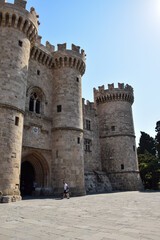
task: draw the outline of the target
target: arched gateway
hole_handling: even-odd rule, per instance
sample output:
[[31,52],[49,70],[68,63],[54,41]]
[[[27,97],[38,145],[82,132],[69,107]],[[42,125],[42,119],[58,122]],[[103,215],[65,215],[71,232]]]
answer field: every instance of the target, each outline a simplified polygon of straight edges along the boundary
[[45,194],[45,191],[46,193],[49,187],[49,182],[50,176],[48,164],[46,160],[42,155],[38,153],[33,152],[28,154],[22,158],[21,169],[21,178],[20,185],[21,195],[32,195],[33,193],[33,186],[35,181],[36,183],[36,195]]

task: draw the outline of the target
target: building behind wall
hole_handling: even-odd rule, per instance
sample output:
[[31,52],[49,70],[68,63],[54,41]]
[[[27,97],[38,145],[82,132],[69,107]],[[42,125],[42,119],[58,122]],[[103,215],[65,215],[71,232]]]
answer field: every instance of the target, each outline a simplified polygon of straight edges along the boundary
[[60,195],[63,191],[63,178],[70,186],[72,195],[84,195],[88,192],[109,192],[113,190],[141,190],[142,186],[138,169],[132,113],[132,104],[134,100],[133,89],[129,85],[119,84],[116,89],[111,83],[106,90],[103,85],[98,90],[94,89],[94,103],[84,101],[81,94],[81,85],[82,77],[85,71],[85,52],[73,44],[70,51],[65,44],[58,44],[57,50],[48,41],[45,46],[41,44],[41,38],[38,34],[38,16],[32,7],[29,13],[26,9],[26,2],[22,0],[15,0],[13,5],[4,0],[0,0],[0,54],[1,58],[0,73],[0,132],[1,136],[0,141],[0,179],[1,201],[6,202],[21,200],[21,194],[28,195],[33,194],[33,184],[36,181],[35,195]]

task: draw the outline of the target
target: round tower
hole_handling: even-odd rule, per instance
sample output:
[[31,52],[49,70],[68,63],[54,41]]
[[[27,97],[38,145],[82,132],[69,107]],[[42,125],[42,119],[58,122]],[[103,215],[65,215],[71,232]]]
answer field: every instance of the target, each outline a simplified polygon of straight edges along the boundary
[[98,113],[99,121],[99,134],[101,150],[101,156],[102,166],[103,170],[107,172],[113,188],[113,190],[138,190],[143,189],[139,173],[136,149],[135,137],[133,120],[132,113],[132,105],[134,101],[133,90],[131,86],[118,83],[118,88],[114,88],[114,84],[109,84],[107,90],[104,89],[104,86],[100,87],[99,86],[99,90],[94,89],[94,98]]
[[80,54],[80,48],[72,44],[72,50],[66,50],[66,44],[58,44],[58,51],[54,52],[53,57],[53,118],[52,137],[53,165],[52,173],[53,177],[52,181],[55,194],[56,196],[63,192],[63,179],[70,185],[71,191],[73,195],[85,195],[84,174],[83,144],[83,128],[82,107],[81,84],[81,78],[85,71],[85,54],[82,49]]
[[0,0],[0,53],[1,57],[0,72],[0,167],[0,190],[3,194],[3,201],[14,201],[20,199],[19,185],[20,183],[20,175],[21,155],[22,143],[23,123],[25,107],[25,102],[27,78],[28,66],[31,45],[36,39],[38,28],[37,15],[32,7],[30,13],[25,9],[26,5],[26,1],[20,0],[15,0],[13,4],[7,3],[6,0]]

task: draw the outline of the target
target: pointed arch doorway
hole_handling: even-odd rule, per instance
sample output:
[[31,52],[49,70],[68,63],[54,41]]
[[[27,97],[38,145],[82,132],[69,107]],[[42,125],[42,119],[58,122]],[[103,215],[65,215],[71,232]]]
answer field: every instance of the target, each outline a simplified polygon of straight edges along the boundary
[[35,172],[34,168],[30,162],[28,161],[26,161],[22,163],[21,168],[21,192],[22,196],[28,195],[32,195],[33,188],[33,184],[35,180]]
[[20,185],[21,195],[24,196],[30,196],[34,194],[34,184],[36,181],[36,188],[39,189],[39,195],[41,191],[41,189],[47,188],[49,184],[49,169],[48,164],[46,160],[41,154],[37,153],[31,153],[22,158],[21,169],[21,174]]

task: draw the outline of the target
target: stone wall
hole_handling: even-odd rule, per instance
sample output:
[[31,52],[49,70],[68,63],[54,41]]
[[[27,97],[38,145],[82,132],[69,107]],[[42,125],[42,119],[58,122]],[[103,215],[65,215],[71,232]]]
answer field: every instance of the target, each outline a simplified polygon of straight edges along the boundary
[[112,187],[109,179],[106,172],[98,171],[85,171],[85,184],[86,192],[89,193],[99,193],[108,192],[112,192]]
[[[1,120],[0,127],[2,136],[0,138],[0,150],[1,154],[0,159],[0,165],[2,166],[0,176],[1,176],[0,189],[3,193],[3,201],[14,201],[14,199],[20,200],[20,194],[19,190],[20,184],[20,172],[21,154],[22,144],[23,124],[25,108],[26,90],[28,71],[28,66],[30,54],[30,48],[31,44],[36,37],[38,29],[37,17],[35,12],[30,13],[25,10],[25,1],[22,5],[22,0],[15,0],[13,5],[1,0],[0,9],[0,51],[1,55],[0,78],[0,110]],[[8,195],[7,199],[4,195]]]
[[[4,196],[7,195],[15,195],[19,196],[19,190],[20,182],[19,184],[20,170],[21,150],[22,142],[23,120],[23,114],[22,114],[18,111],[1,107],[0,108],[1,113],[0,116],[0,167],[0,175],[1,179],[0,184],[0,191],[2,191]],[[19,117],[18,125],[19,126],[15,125],[15,117]]]
[[[23,146],[33,147],[41,149],[51,149],[51,137],[52,115],[52,98],[54,97],[52,94],[52,81],[50,81],[50,80],[52,76],[52,71],[37,61],[30,59],[29,66],[27,86],[26,97],[26,103],[25,107],[26,111],[24,122]],[[30,95],[35,92],[39,97],[40,95],[40,113],[36,113],[34,108],[34,111],[29,111]],[[38,75],[37,73],[38,70]]]
[[108,173],[108,176],[112,185],[113,190],[124,191],[139,191],[143,190],[143,187],[139,172],[140,171],[123,171],[125,172]]
[[[99,133],[99,125],[97,112],[95,108],[94,107],[94,103],[87,101],[87,104],[85,104],[85,100],[83,98],[83,121],[84,139],[84,169],[87,171],[96,171],[101,170],[101,159],[100,152]],[[86,151],[85,146],[85,141],[86,139],[91,141],[90,146],[90,151]],[[86,122],[86,121],[90,121],[90,129],[87,129]]]
[[[53,147],[52,148],[52,183],[54,187],[54,192],[57,196],[63,192],[63,180],[64,180],[69,184],[72,195],[83,195],[85,194],[84,183],[84,165],[83,154],[82,150],[83,142],[82,136],[83,136],[82,132],[73,130],[68,131],[68,130],[63,129],[56,131],[58,130],[53,131],[52,140]],[[78,136],[80,138],[80,142],[78,145],[77,140]]]

